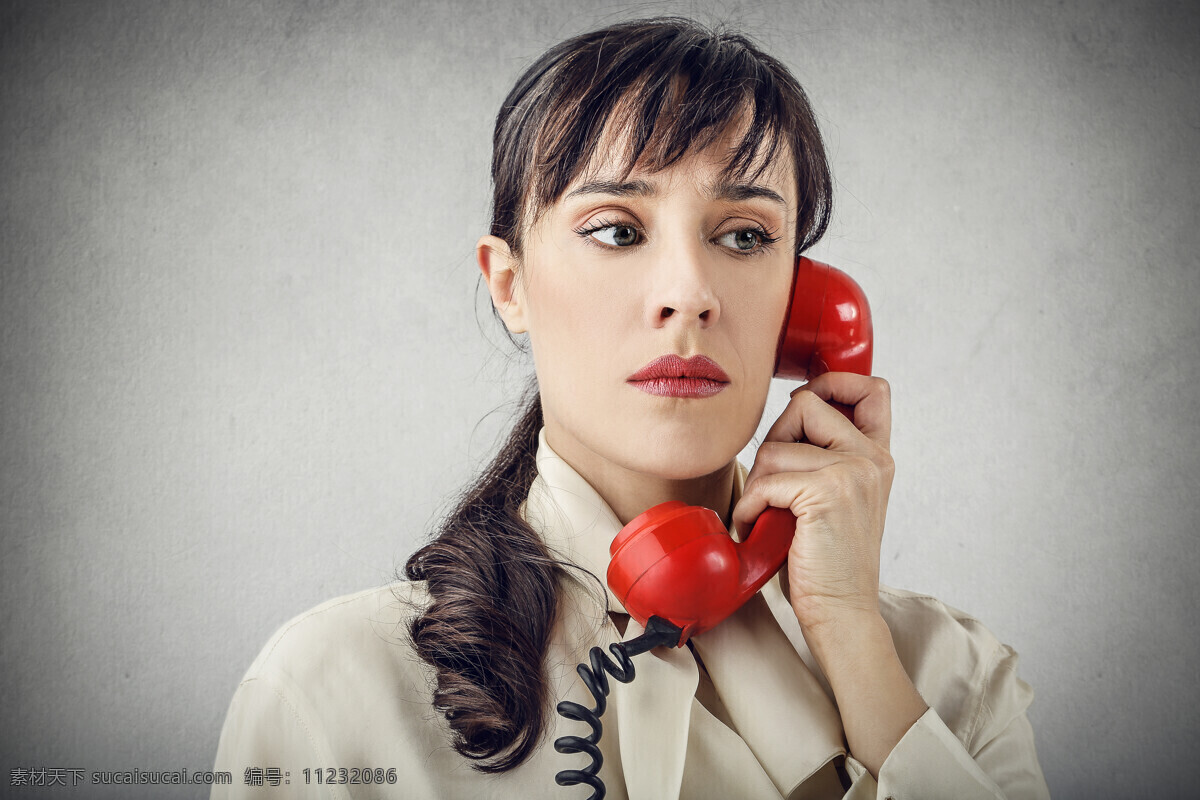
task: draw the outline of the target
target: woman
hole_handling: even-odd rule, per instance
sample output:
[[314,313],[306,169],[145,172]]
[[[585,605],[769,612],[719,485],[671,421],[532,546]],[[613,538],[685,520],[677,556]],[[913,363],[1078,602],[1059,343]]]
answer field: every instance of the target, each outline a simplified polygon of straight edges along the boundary
[[[766,507],[789,508],[798,519],[785,571],[724,623],[679,649],[661,647],[637,658],[637,681],[615,687],[604,722],[602,778],[611,797],[978,797],[1047,797],[1025,712],[1033,693],[1015,674],[1016,655],[974,620],[932,599],[878,586],[879,551],[892,475],[888,384],[877,378],[829,372],[796,391],[746,473],[736,460],[762,416],[796,257],[820,238],[828,220],[831,181],[807,98],[784,67],[737,35],[713,33],[683,19],[658,19],[622,24],[569,40],[550,50],[521,77],[500,110],[494,137],[492,231],[477,245],[477,258],[498,315],[510,333],[529,335],[538,384],[506,445],[430,542],[408,561],[405,582],[328,602],[282,627],[253,664],[233,698],[216,761],[238,780],[232,794],[347,796],[477,797],[584,796],[582,790],[553,787],[555,772],[585,767],[587,756],[556,754],[549,741],[587,728],[552,713],[559,699],[592,704],[574,669],[591,647],[627,639],[642,630],[603,584],[610,542],[625,522],[668,499],[712,508],[743,535]],[[852,408],[852,424],[829,403]]]

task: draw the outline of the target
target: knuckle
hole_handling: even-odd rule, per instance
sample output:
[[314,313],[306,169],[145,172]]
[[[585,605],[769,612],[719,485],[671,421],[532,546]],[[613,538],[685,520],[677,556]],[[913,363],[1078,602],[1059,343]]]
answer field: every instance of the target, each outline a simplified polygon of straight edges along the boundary
[[878,453],[875,462],[882,475],[890,479],[895,475],[895,460],[889,452],[880,448],[881,452]]
[[864,456],[850,456],[842,463],[836,473],[836,482],[835,491],[839,497],[848,498],[859,496],[864,492],[869,492],[886,474],[884,466],[871,458]]
[[884,443],[878,442],[872,442],[869,455],[866,457],[880,467],[894,467],[894,459],[889,448]]
[[768,476],[759,475],[749,479],[744,486],[742,495],[743,501],[752,504],[761,499],[765,496],[766,487],[766,480]]
[[856,456],[849,460],[850,472],[856,482],[860,483],[867,483],[877,476],[878,472],[878,466],[876,462],[869,458],[864,456]]
[[779,465],[782,454],[784,443],[780,442],[764,442],[759,448],[756,457],[756,466],[760,466],[773,473]]
[[825,402],[816,392],[809,390],[805,390],[797,395],[802,411],[806,410],[810,412],[825,404]]
[[830,471],[830,484],[828,489],[833,497],[838,500],[849,500],[855,496],[861,483],[860,467],[855,463],[856,459],[847,459]]

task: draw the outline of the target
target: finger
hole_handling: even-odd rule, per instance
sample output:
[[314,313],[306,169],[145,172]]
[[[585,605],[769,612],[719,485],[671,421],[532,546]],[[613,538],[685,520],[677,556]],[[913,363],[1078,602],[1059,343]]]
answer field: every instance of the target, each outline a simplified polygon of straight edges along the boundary
[[797,518],[818,506],[839,503],[855,494],[856,489],[877,480],[880,468],[869,459],[858,457],[840,459],[837,464],[810,472],[781,472],[765,475],[746,485],[744,492],[732,511],[730,521],[742,542],[757,518],[769,507],[789,509]]
[[781,472],[761,477],[752,484],[747,483],[745,492],[735,506],[731,515],[731,523],[739,533],[739,540],[744,541],[755,521],[768,507],[787,508],[795,513],[794,508],[803,504],[803,499],[815,491],[819,482],[824,481],[824,476],[811,472],[791,473]]
[[764,441],[785,442],[789,443],[806,442],[818,447],[850,452],[863,451],[864,439],[858,428],[816,394],[804,387],[793,394],[789,404],[769,430]]
[[824,401],[842,404],[853,407],[853,425],[866,436],[886,448],[890,446],[891,420],[891,395],[890,384],[883,378],[844,372],[831,372],[822,374],[801,388],[814,393]]
[[792,443],[776,441],[766,441],[758,448],[752,467],[745,480],[747,486],[757,478],[780,472],[813,472],[836,463],[846,457],[844,454],[805,443]]

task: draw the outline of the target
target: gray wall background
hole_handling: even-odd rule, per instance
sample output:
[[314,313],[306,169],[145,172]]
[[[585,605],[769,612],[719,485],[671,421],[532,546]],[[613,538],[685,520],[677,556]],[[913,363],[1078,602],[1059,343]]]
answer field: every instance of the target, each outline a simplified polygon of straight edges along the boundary
[[[1200,779],[1196,622],[1200,332],[1200,14],[1188,3],[795,2],[595,3],[583,10],[530,0],[486,3],[5,3],[0,14],[0,398],[1,793],[15,768],[209,769],[232,689],[268,635],[287,618],[329,597],[386,582],[493,446],[530,364],[510,353],[478,287],[472,245],[488,224],[490,129],[501,100],[523,67],[555,41],[618,19],[672,11],[737,25],[790,65],[810,94],[827,138],[838,186],[835,224],[815,254],[853,273],[875,308],[877,372],[893,382],[897,471],[884,546],[883,579],[969,609],[1022,654],[1021,673],[1038,691],[1031,714],[1047,779],[1056,798],[1182,796]],[[790,385],[774,386],[763,431],[783,409]],[[143,796],[204,796],[205,790],[140,787]],[[87,787],[35,797],[132,796]]]

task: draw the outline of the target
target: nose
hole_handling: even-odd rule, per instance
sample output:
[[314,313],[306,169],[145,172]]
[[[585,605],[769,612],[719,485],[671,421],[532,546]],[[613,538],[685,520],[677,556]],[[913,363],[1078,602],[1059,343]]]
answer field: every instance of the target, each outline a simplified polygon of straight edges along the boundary
[[697,246],[666,247],[653,266],[654,275],[646,309],[647,323],[652,327],[663,327],[669,324],[695,325],[704,328],[715,324],[720,315],[720,305],[702,247]]

